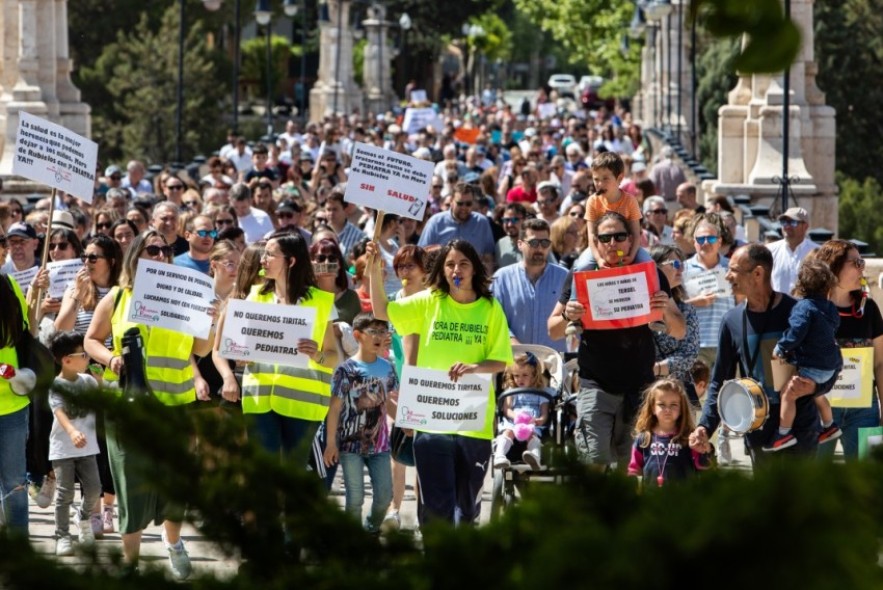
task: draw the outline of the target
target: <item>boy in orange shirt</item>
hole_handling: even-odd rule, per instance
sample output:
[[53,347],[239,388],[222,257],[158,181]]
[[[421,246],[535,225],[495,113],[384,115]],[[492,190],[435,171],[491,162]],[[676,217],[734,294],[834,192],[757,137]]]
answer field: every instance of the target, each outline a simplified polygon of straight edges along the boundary
[[593,159],[591,169],[596,192],[588,198],[585,217],[587,221],[588,241],[594,261],[598,260],[599,256],[594,238],[595,222],[607,212],[612,211],[620,214],[628,221],[628,230],[632,237],[630,251],[623,257],[623,264],[627,265],[633,262],[645,262],[651,260],[648,252],[641,251],[642,231],[641,224],[642,214],[636,198],[632,195],[621,191],[619,187],[624,177],[625,166],[619,155],[613,152],[603,152]]

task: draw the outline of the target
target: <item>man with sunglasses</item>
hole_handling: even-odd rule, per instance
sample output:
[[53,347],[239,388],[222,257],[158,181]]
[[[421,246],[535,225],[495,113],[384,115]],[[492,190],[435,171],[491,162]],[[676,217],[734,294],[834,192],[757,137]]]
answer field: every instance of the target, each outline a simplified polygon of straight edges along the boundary
[[511,203],[506,205],[503,215],[499,220],[506,235],[497,240],[495,248],[495,262],[498,269],[517,263],[521,260],[521,253],[518,247],[518,241],[520,236],[522,223],[527,217],[527,210],[522,203]]
[[478,199],[482,197],[480,187],[461,182],[454,187],[451,209],[433,215],[426,224],[421,234],[418,245],[424,248],[433,245],[443,245],[454,239],[461,239],[470,242],[482,257],[488,269],[493,270],[495,244],[489,219],[475,211]]
[[197,215],[187,222],[185,229],[185,238],[189,245],[188,251],[179,255],[174,258],[174,264],[180,266],[196,270],[208,275],[210,264],[210,254],[218,234],[210,217],[202,215]]
[[659,196],[649,196],[644,200],[643,207],[644,220],[659,239],[659,244],[664,245],[674,245],[673,229],[668,223],[668,211],[664,199]]
[[312,240],[312,233],[299,226],[302,220],[302,208],[295,200],[287,200],[280,203],[275,212],[277,223],[276,229],[268,233],[264,239],[269,239],[275,231],[280,231],[299,232],[307,244],[310,244]]
[[549,224],[541,219],[529,219],[522,222],[518,245],[522,258],[520,263],[507,266],[498,270],[494,275],[492,289],[494,296],[501,304],[508,321],[510,338],[513,344],[540,344],[564,353],[565,341],[551,339],[545,324],[559,297],[561,288],[568,273],[565,268],[548,262],[551,245]]
[[793,207],[786,210],[778,219],[785,237],[768,245],[773,257],[773,269],[771,278],[773,289],[778,292],[791,293],[797,278],[798,270],[801,262],[808,254],[820,246],[806,237],[809,229],[807,211],[801,207]]

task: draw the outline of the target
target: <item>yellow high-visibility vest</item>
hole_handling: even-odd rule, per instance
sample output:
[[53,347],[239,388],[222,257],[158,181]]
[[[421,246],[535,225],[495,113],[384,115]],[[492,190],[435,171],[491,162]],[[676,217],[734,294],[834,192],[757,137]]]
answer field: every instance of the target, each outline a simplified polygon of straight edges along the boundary
[[[116,301],[111,321],[113,341],[113,355],[122,356],[122,338],[126,330],[132,327],[138,327],[144,342],[145,350],[145,369],[147,380],[157,399],[167,406],[173,406],[193,403],[196,399],[193,369],[190,362],[193,346],[193,336],[165,329],[129,322],[128,318],[132,292],[128,288],[119,292],[120,287],[114,287],[109,294]],[[105,381],[118,381],[119,377],[107,367],[104,375]],[[121,298],[116,299],[118,292]]]
[[[242,386],[242,413],[258,414],[273,411],[283,416],[311,421],[324,421],[330,404],[332,369],[319,364],[310,359],[307,368],[297,368],[268,363],[253,362],[246,366]],[[322,347],[328,322],[334,305],[334,295],[311,286],[308,297],[297,304],[316,308],[316,320],[312,332],[312,338]],[[274,293],[260,294],[260,286],[254,286],[247,297],[248,301],[270,304],[274,302]]]
[[[28,406],[29,402],[29,396],[21,396],[14,394],[7,379],[0,379],[0,415],[8,415],[18,411]],[[11,286],[17,297],[23,318],[24,325],[24,329],[28,330],[27,303],[17,282],[13,278],[8,277]],[[19,368],[17,352],[14,345],[0,349],[0,364],[7,364],[17,369]],[[3,310],[5,314],[10,310]]]

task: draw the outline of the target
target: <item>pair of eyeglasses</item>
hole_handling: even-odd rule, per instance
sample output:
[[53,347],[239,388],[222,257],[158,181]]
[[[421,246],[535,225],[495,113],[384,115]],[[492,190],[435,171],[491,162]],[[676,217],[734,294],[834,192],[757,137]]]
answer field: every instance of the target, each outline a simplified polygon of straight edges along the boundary
[[522,218],[518,217],[503,217],[501,221],[505,224],[516,224],[520,222]]
[[369,335],[377,337],[385,337],[389,335],[389,331],[384,329],[374,328],[369,328],[363,331]]
[[237,264],[231,261],[225,260],[220,263],[226,270],[231,271],[237,267]]
[[456,206],[467,207],[471,207],[475,204],[474,203],[473,201],[455,201]]
[[113,224],[111,223],[113,222],[104,222],[100,223],[96,223],[94,227],[98,230],[105,230],[110,229]]
[[396,265],[393,269],[397,272],[408,272],[418,267],[417,265],[412,263],[401,263],[403,264]]
[[79,358],[84,358],[82,359],[88,358],[88,356],[86,352],[78,352],[76,353],[71,353],[67,355],[64,356],[68,357]]
[[855,258],[857,259],[847,260],[847,262],[851,263],[859,270],[864,270],[866,266],[866,261],[862,258]]
[[332,262],[336,262],[339,260],[333,255],[320,254],[315,256],[314,262],[321,263]]
[[719,240],[719,236],[695,236],[694,239],[698,245],[705,245],[706,243],[711,244],[715,244]]
[[195,207],[199,205],[199,201],[195,200],[192,200],[188,201],[183,201],[183,204],[188,207]]
[[183,190],[185,185],[181,184],[177,184],[175,185],[168,185],[166,186],[167,190]]
[[145,247],[145,250],[150,257],[155,257],[161,254],[167,258],[172,256],[173,252],[173,248],[170,246],[165,246],[149,245]]
[[279,212],[278,214],[277,212],[277,217],[281,219],[290,219],[294,218],[295,214],[292,212]]
[[87,263],[95,264],[98,260],[107,258],[105,256],[96,254],[85,254],[80,257],[83,263],[89,262]]
[[215,224],[219,226],[224,225],[234,225],[234,220],[230,219],[216,219]]
[[663,208],[664,209],[658,209],[649,211],[649,213],[654,214],[668,215],[668,210]]
[[683,267],[683,263],[679,260],[675,259],[676,260],[671,260],[660,263],[659,266],[672,266],[675,270],[679,270]]
[[609,234],[601,234],[597,236],[598,240],[602,243],[606,244],[611,242],[611,240],[615,240],[617,243],[621,243],[627,240],[630,235],[626,232],[617,232]]
[[49,243],[49,251],[57,250],[66,251],[71,244],[68,242],[62,242],[58,243]]
[[217,239],[218,234],[217,230],[211,230],[201,229],[194,232],[201,238],[209,237],[213,239]]
[[550,247],[552,243],[550,239],[546,238],[547,239],[538,239],[534,239],[526,240],[525,241],[530,247],[535,249],[538,248],[546,248]]

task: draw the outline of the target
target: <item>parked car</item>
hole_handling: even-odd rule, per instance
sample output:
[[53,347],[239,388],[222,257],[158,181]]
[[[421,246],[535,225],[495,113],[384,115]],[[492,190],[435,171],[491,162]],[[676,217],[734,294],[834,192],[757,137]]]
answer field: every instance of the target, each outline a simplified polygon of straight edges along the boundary
[[553,74],[548,81],[548,85],[552,90],[556,90],[561,97],[568,97],[575,98],[576,87],[577,87],[575,76],[568,74]]
[[605,105],[611,111],[615,106],[615,100],[612,98],[602,99],[599,94],[601,86],[605,83],[605,79],[599,76],[589,76],[582,76],[579,83],[580,99],[583,109],[587,110],[596,110]]

